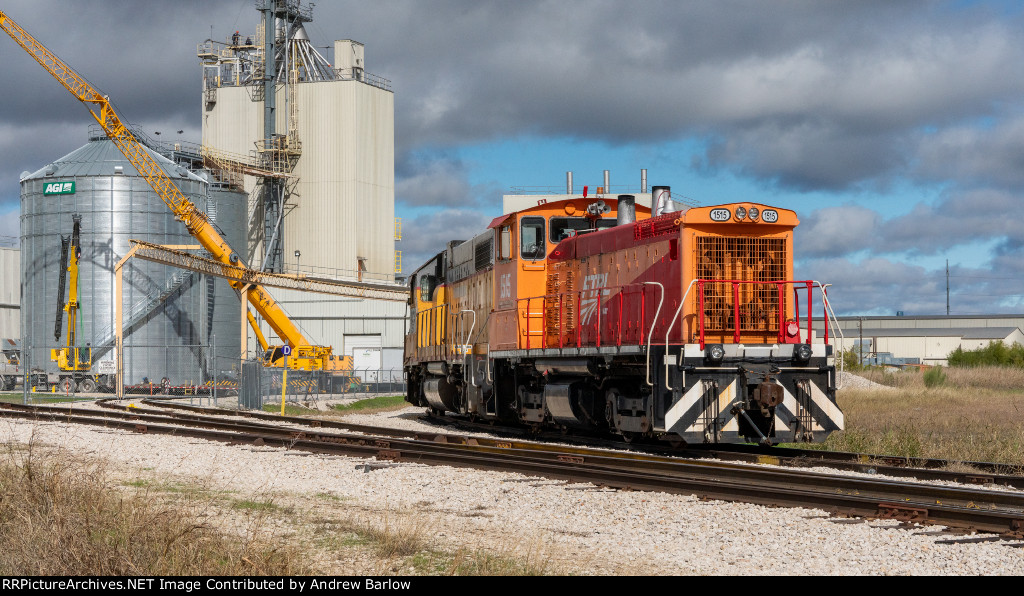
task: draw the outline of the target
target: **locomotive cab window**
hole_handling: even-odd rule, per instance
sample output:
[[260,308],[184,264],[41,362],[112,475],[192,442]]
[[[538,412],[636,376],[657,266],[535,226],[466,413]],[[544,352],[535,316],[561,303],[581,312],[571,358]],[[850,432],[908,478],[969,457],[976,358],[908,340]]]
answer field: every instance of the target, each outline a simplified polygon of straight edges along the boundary
[[432,299],[433,293],[436,286],[436,279],[434,276],[426,275],[422,275],[420,278],[420,301],[425,302],[430,302]]
[[512,229],[510,225],[506,225],[501,227],[498,232],[499,236],[499,247],[498,260],[507,260],[512,258],[512,243],[511,239],[512,233]]
[[546,258],[545,225],[545,220],[541,217],[523,217],[521,221],[521,228],[520,232],[521,240],[521,246],[520,251],[521,255],[524,260],[540,260]]

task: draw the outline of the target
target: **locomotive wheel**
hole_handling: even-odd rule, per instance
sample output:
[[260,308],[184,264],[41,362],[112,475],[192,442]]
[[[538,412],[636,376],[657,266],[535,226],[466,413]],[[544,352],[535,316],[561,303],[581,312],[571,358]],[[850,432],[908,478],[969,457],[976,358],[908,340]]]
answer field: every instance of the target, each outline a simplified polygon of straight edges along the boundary
[[639,435],[638,433],[627,431],[622,431],[622,439],[625,443],[629,444],[634,442]]

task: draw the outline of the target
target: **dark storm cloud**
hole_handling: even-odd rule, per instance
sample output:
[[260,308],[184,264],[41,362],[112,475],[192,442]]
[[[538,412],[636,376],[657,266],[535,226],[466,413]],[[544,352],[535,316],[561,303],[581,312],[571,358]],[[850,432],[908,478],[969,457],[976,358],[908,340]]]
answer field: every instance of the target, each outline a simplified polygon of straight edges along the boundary
[[[944,129],[978,117],[1001,118],[1000,108],[1024,92],[1024,40],[1014,32],[1021,27],[1019,15],[994,15],[985,6],[960,9],[957,4],[926,2],[721,2],[524,0],[520,2],[381,0],[320,3],[308,31],[318,46],[347,36],[365,42],[367,70],[391,79],[396,93],[396,141],[399,157],[423,147],[450,146],[529,134],[630,143],[695,137],[711,143],[700,163],[796,189],[833,189],[897,175],[924,152],[919,174],[941,178],[956,170],[944,166],[950,155],[915,143],[922,128]],[[197,43],[211,35],[222,40],[235,30],[254,31],[259,19],[251,1],[66,2],[21,0],[6,3],[5,10],[113,98],[128,119],[154,129],[152,122],[181,123],[198,141],[199,117]],[[6,123],[28,124],[69,117],[76,103],[10,42],[1,40],[7,83],[0,92]]]

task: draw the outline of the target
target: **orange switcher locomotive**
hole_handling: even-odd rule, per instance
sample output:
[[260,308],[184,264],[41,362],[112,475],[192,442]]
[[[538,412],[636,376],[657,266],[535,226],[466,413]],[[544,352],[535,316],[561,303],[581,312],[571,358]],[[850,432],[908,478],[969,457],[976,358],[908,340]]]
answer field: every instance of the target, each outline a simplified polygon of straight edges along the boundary
[[454,241],[410,276],[410,329],[405,340],[406,401],[437,413],[452,412],[483,420],[561,430],[582,429],[619,435],[627,441],[642,437],[680,443],[756,442],[765,444],[820,441],[843,426],[843,415],[836,403],[836,367],[828,330],[835,325],[823,285],[815,280],[793,280],[793,230],[799,223],[794,212],[751,202],[669,211],[668,187],[653,187],[654,214],[628,194],[606,201],[583,197],[547,202],[496,218],[487,229],[469,241]]

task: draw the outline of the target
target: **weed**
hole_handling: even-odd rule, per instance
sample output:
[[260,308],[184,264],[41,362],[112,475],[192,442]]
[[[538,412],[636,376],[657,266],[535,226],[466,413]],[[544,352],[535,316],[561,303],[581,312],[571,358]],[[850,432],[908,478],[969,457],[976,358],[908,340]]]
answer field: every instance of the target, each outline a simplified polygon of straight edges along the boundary
[[338,412],[345,413],[359,412],[360,413],[373,413],[401,409],[409,405],[405,400],[404,396],[400,395],[393,396],[383,396],[356,401],[348,404],[338,404],[332,408]]
[[946,380],[946,376],[942,366],[936,366],[925,371],[922,376],[923,381],[926,387],[931,388],[940,386],[945,384]]
[[260,512],[275,511],[279,509],[277,505],[269,501],[260,501],[245,499],[237,500],[232,503],[232,508],[248,511]]

